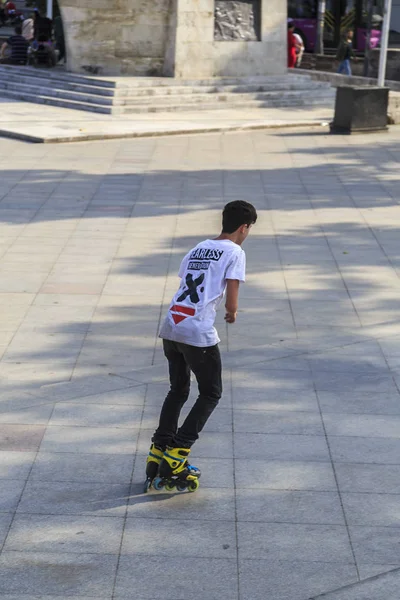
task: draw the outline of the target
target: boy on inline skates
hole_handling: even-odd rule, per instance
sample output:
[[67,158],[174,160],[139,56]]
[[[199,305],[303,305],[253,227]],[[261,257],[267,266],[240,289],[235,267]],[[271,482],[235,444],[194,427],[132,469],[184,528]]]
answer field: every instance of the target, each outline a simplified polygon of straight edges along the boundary
[[[163,340],[164,353],[169,363],[170,389],[165,399],[147,460],[145,492],[152,486],[156,489],[196,490],[199,484],[200,470],[187,462],[190,450],[222,396],[221,360],[218,344],[220,340],[214,325],[216,310],[226,292],[226,323],[234,323],[237,316],[239,284],[245,281],[245,254],[241,247],[257,217],[256,209],[250,203],[239,200],[226,204],[222,216],[222,231],[218,238],[202,241],[183,258],[178,274],[181,279],[180,287],[173,298],[159,335]],[[181,427],[177,428],[181,410],[189,395],[191,370],[195,376],[198,384],[199,396]]]

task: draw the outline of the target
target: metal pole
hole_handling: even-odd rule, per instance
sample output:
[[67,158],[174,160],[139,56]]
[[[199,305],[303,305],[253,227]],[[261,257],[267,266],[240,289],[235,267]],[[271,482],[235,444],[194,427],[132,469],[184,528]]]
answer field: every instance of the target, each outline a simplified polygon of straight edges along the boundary
[[47,16],[49,19],[53,19],[53,0],[47,0]]
[[363,74],[364,77],[368,77],[369,71],[370,56],[371,36],[372,23],[373,9],[373,0],[368,0],[367,11],[367,33],[365,47],[364,63]]
[[384,18],[382,28],[382,33],[381,38],[379,63],[378,82],[378,86],[384,87],[385,81],[388,43],[390,24],[391,14],[392,0],[385,0],[384,14],[383,16]]
[[324,46],[323,42],[324,36],[324,27],[326,7],[326,0],[319,0],[318,4],[317,27],[317,37],[315,49],[315,54],[324,54]]

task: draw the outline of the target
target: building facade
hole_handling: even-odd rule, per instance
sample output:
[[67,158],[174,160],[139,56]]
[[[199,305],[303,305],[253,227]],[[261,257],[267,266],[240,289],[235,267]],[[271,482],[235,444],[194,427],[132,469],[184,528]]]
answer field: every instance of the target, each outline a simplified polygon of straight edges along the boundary
[[65,30],[68,60],[67,67],[69,71],[109,75],[160,75],[194,79],[217,76],[253,76],[285,73],[287,63],[286,47],[287,31],[287,0],[87,0],[85,8],[80,0],[58,0]]

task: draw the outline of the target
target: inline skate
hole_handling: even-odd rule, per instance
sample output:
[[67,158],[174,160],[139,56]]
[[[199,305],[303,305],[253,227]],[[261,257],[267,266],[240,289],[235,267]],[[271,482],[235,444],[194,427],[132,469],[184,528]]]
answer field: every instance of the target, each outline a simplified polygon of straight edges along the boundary
[[147,493],[151,486],[158,472],[159,466],[164,455],[165,448],[158,446],[153,443],[150,448],[146,463],[146,480],[144,486],[144,493]]
[[190,449],[186,448],[178,448],[168,447],[164,453],[161,461],[159,465],[157,474],[153,480],[152,485],[155,490],[162,490],[164,487],[166,491],[171,491],[176,490],[180,492],[185,491],[193,492],[199,488],[199,480],[201,473],[199,469],[189,464],[187,458],[190,453]]

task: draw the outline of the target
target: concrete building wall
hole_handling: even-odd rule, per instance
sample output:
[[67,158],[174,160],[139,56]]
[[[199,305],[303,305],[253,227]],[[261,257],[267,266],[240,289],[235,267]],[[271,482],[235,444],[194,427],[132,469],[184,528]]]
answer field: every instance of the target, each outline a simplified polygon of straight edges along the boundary
[[196,78],[218,76],[247,76],[285,73],[287,64],[286,41],[287,0],[259,0],[261,4],[261,41],[215,41],[214,36],[214,0],[87,0],[87,5],[84,9],[80,0],[59,0],[65,31],[68,56],[68,70],[76,72],[84,71],[106,75],[130,74],[165,75],[181,78]]
[[163,67],[169,14],[170,0],[88,0],[84,3],[79,0],[59,0],[66,38],[68,58],[68,70],[76,72],[86,71],[105,75],[132,74],[161,74]]

